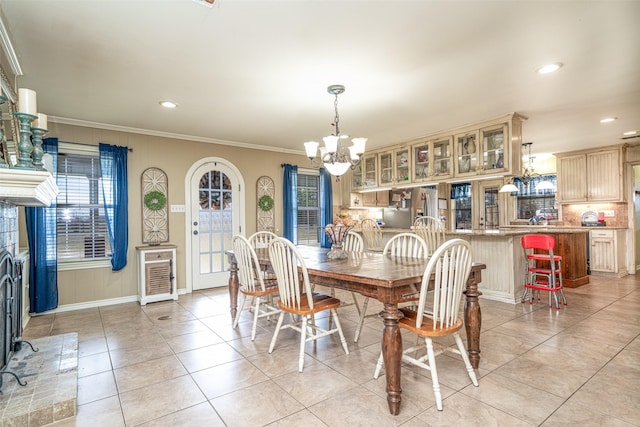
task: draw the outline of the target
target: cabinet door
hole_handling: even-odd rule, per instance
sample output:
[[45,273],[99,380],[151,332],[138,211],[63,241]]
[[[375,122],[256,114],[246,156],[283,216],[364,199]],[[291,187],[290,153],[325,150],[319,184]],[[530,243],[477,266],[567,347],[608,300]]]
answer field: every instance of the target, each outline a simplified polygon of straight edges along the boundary
[[617,265],[615,239],[611,238],[598,238],[592,237],[590,240],[590,266],[592,271],[599,272],[607,272],[614,273],[617,269]]
[[453,148],[452,137],[447,138],[431,142],[433,157],[433,176],[439,179],[451,177],[453,173],[453,164],[452,160],[453,154]]
[[361,161],[352,171],[351,174],[351,189],[355,191],[359,190],[364,187],[363,186],[363,165]]
[[480,159],[483,171],[488,173],[501,172],[505,171],[505,162],[508,157],[508,146],[505,142],[507,138],[507,125],[501,125],[483,129],[480,130],[480,134],[482,150],[482,159]]
[[389,193],[388,189],[383,191],[379,191],[375,193],[376,195],[376,206],[385,208],[389,207]]
[[587,198],[591,201],[616,201],[622,199],[621,194],[622,181],[620,163],[620,150],[605,151],[586,154],[588,191]]
[[474,224],[476,229],[483,230],[498,230],[501,222],[500,210],[499,207],[500,195],[499,190],[502,184],[502,180],[490,180],[486,181],[477,181],[475,190],[476,192],[476,201],[478,208],[475,212]]
[[558,201],[563,202],[569,202],[586,201],[587,197],[587,190],[586,169],[587,171],[586,156],[583,154],[564,157],[558,157],[557,162]]
[[479,167],[478,160],[478,132],[473,132],[455,136],[455,141],[456,156],[457,160],[455,165],[456,171],[455,169],[456,176],[468,176],[475,175]]
[[362,200],[363,206],[368,207],[375,207],[376,205],[376,192],[372,191],[374,192],[368,192],[362,193]]
[[426,181],[431,176],[430,149],[430,144],[426,142],[414,145],[412,148],[413,158],[412,156],[413,173],[412,182],[419,182]]
[[386,151],[378,154],[379,173],[378,172],[379,182],[379,186],[390,186],[394,183],[393,162],[393,155],[392,151]]
[[394,150],[393,156],[394,172],[395,183],[409,183],[411,178],[410,171],[410,152],[408,147],[405,147]]
[[377,154],[373,154],[364,157],[361,163],[362,167],[363,181],[363,188],[373,188],[378,185],[377,180]]

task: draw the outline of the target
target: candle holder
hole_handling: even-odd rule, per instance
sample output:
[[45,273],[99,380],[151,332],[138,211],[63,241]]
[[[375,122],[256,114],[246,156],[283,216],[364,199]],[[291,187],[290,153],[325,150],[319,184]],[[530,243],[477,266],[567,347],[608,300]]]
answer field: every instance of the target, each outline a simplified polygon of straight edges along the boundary
[[333,225],[335,224],[330,224],[325,227],[325,232],[331,241],[332,245],[331,250],[327,254],[327,259],[345,259],[348,257],[348,253],[344,250],[343,245],[344,239],[349,231],[352,227],[341,224]]
[[[0,168],[9,168],[9,164],[8,153],[6,146],[6,142],[4,138],[4,126],[0,126]],[[0,94],[0,105],[5,104],[3,103],[8,99]]]
[[43,161],[44,151],[42,147],[42,142],[43,136],[47,133],[47,129],[44,129],[36,127],[32,127],[31,130],[33,136],[32,140],[33,148],[32,156],[33,164],[36,170],[46,170]]
[[31,122],[37,118],[37,116],[20,112],[14,112],[13,114],[17,117],[20,124],[20,141],[18,144],[18,148],[19,154],[17,163],[15,166],[16,169],[27,169],[31,170],[35,169],[31,155],[33,150],[33,146],[30,139],[31,135],[31,128],[30,126]]

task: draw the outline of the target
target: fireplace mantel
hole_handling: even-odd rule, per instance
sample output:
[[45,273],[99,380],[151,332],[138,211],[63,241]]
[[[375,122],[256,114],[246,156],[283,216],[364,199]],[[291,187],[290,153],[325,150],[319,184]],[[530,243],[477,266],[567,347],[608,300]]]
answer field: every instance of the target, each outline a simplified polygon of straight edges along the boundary
[[50,206],[58,194],[59,190],[54,179],[51,174],[47,171],[26,170],[11,168],[0,168],[0,200],[23,206]]

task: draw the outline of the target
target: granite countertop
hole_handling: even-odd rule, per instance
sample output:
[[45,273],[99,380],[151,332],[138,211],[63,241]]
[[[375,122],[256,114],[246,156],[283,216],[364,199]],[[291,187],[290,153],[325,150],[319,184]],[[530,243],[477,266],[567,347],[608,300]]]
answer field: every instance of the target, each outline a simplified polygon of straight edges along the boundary
[[[566,226],[540,226],[520,225],[504,226],[498,230],[486,231],[479,230],[467,231],[446,231],[446,236],[508,236],[521,235],[529,233],[585,233],[591,230],[607,230],[605,229],[623,230],[627,227],[610,227],[612,226],[596,227]],[[385,234],[395,234],[412,231],[412,229],[396,228],[382,228],[381,231]],[[354,231],[358,232],[362,231],[358,228],[354,228]]]

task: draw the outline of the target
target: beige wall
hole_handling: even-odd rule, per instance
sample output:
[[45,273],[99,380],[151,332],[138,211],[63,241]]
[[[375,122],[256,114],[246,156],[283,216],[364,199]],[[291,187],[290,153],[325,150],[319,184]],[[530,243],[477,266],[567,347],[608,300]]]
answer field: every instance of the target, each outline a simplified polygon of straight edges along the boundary
[[[244,179],[246,214],[245,235],[255,232],[256,192],[256,181],[261,176],[269,176],[275,181],[276,197],[276,228],[282,230],[282,162],[307,167],[309,162],[305,156],[267,151],[259,151],[243,148],[129,133],[50,123],[48,136],[57,137],[62,141],[96,145],[100,142],[129,147],[134,150],[128,157],[129,199],[129,247],[126,268],[116,273],[107,268],[66,271],[59,272],[59,304],[63,305],[90,302],[100,300],[137,295],[137,269],[136,246],[142,245],[141,217],[141,176],[144,170],[150,167],[156,167],[164,170],[168,177],[169,189],[168,204],[185,204],[185,175],[192,164],[204,157],[221,157],[235,165],[240,171]],[[185,228],[185,213],[169,213],[170,243],[177,245],[177,281],[179,289],[186,289]],[[27,247],[24,220],[21,220],[20,233],[21,247]],[[340,197],[339,186],[334,185],[334,201],[339,204]]]

